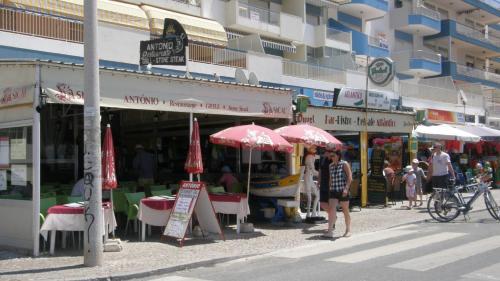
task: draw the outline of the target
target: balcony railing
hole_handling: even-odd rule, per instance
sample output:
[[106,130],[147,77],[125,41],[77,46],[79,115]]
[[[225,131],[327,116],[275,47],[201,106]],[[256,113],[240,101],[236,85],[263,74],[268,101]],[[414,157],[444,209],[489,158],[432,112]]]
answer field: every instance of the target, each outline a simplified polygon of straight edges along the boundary
[[488,5],[498,10],[500,9],[500,2],[497,0],[478,0],[478,1]]
[[83,43],[83,22],[55,16],[34,12],[4,7],[0,7],[0,30],[20,34],[26,34],[34,36],[78,43]]
[[479,40],[483,42],[492,44],[496,46],[500,46],[500,38],[491,35],[487,37],[482,31],[475,29],[459,23],[457,21],[456,26],[456,32],[472,38]]
[[240,16],[247,18],[251,20],[266,23],[271,25],[280,26],[280,14],[277,12],[271,11],[267,9],[264,9],[242,3],[239,3],[238,6]]
[[328,39],[340,41],[346,43],[351,43],[351,33],[342,31],[332,28],[327,28],[327,35],[326,35]]
[[402,97],[406,97],[411,98],[422,100],[426,100],[438,102],[455,104],[458,99],[458,92],[455,90],[438,87],[428,86],[430,85],[417,84],[413,82],[400,81],[399,86],[399,91]]
[[431,18],[431,19],[440,20],[440,13],[436,11],[430,9],[424,6],[419,6],[414,9],[413,10],[413,14],[422,15]]
[[210,64],[227,66],[237,68],[246,68],[247,57],[245,52],[221,48],[193,43],[189,43],[189,60],[196,62],[198,62]]
[[171,1],[187,5],[199,7],[201,6],[200,4],[200,0],[171,0]]
[[411,53],[411,58],[414,59],[422,59],[438,63],[441,63],[441,57],[440,55],[435,53],[422,50],[412,50]]
[[283,74],[285,75],[303,78],[307,79],[318,80],[329,82],[340,83],[345,83],[345,78],[346,72],[341,70],[330,68],[325,67],[308,63],[298,62],[283,60],[282,67],[283,65]]
[[457,74],[459,74],[479,79],[486,80],[498,83],[500,83],[500,75],[495,73],[489,72],[471,67],[457,64],[456,67]]
[[369,45],[389,50],[389,45],[386,39],[382,38],[375,37],[373,36],[368,36],[368,43]]

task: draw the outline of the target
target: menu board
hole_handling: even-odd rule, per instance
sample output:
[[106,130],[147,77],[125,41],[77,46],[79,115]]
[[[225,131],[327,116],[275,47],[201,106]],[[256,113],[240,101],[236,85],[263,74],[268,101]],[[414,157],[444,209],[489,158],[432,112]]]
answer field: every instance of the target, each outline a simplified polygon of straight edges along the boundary
[[9,138],[5,136],[0,136],[0,168],[8,168],[10,164],[10,153]]
[[190,220],[193,213],[196,202],[201,189],[204,183],[200,182],[191,182],[183,181],[180,186],[173,209],[171,213],[164,232],[164,235],[181,239],[185,238],[185,234]]
[[26,159],[26,139],[11,139],[10,142],[10,156],[11,160],[22,160]]
[[373,150],[370,163],[371,169],[371,174],[375,176],[382,176],[383,174],[384,165],[385,157],[385,151],[382,149],[377,148]]
[[11,185],[24,186],[26,186],[27,180],[27,165],[12,165],[11,168]]
[[213,206],[206,189],[205,183],[199,182],[182,181],[176,199],[174,206],[164,231],[165,236],[181,239],[180,244],[182,246],[191,217],[195,212],[199,224],[203,232],[210,232],[220,234],[221,238],[224,239],[220,225]]
[[384,177],[382,176],[370,176],[368,179],[368,201],[372,204],[385,204],[386,200],[386,181]]

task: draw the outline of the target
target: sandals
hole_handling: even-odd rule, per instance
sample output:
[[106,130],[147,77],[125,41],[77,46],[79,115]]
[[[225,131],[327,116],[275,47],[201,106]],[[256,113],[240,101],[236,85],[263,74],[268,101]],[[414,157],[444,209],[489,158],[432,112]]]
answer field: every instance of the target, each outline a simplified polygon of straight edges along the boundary
[[350,237],[351,237],[352,233],[350,231],[348,232],[347,232],[342,236],[347,238]]

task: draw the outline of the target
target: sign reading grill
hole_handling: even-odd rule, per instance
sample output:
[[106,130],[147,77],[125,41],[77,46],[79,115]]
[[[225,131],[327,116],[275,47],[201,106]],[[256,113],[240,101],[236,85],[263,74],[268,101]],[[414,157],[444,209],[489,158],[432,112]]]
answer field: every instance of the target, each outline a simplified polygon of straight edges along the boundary
[[140,42],[140,65],[186,65],[186,48],[188,44],[188,37],[182,26],[175,19],[165,19],[162,38],[158,39]]

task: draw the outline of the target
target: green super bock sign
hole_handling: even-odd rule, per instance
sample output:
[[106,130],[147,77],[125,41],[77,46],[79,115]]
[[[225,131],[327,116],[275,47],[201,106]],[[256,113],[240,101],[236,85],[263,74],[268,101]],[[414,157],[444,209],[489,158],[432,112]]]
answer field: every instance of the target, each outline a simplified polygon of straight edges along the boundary
[[391,82],[394,76],[394,65],[392,60],[388,58],[376,58],[369,64],[368,69],[368,76],[371,81],[375,84],[379,86],[384,86]]

